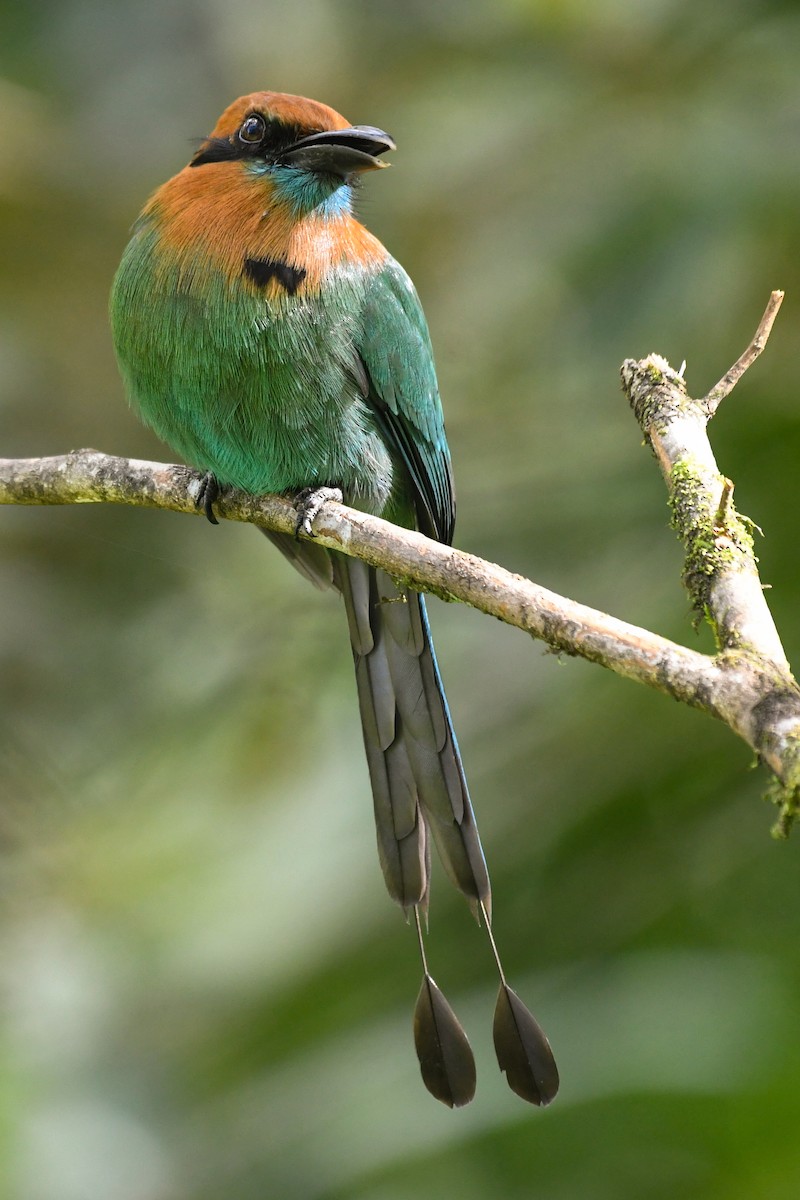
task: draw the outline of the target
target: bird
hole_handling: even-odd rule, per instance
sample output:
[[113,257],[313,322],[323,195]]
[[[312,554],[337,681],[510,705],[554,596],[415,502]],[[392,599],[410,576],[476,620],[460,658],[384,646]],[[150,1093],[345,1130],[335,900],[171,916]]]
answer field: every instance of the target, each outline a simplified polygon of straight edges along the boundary
[[414,285],[406,272],[356,216],[355,197],[364,175],[388,165],[381,156],[396,149],[392,136],[372,125],[352,125],[333,108],[305,97],[259,90],[231,103],[182,169],[152,194],[133,227],[112,287],[110,314],[115,350],[128,400],[146,425],[203,477],[198,501],[215,524],[214,504],[224,488],[289,496],[298,508],[298,536],[266,534],[307,580],[340,593],[346,609],[382,871],[387,890],[416,928],[424,976],[414,1012],[414,1040],[424,1085],[437,1099],[454,1108],[470,1102],[477,1086],[474,1057],[463,1027],[429,971],[425,949],[433,843],[447,875],[487,931],[500,979],[493,1029],[496,1057],[511,1089],[534,1105],[552,1101],[560,1083],[550,1044],[534,1017],[507,983],[492,931],[489,876],[433,644],[423,596],[389,573],[313,543],[313,518],[331,497],[450,545],[454,533],[455,503],[452,470],[428,326]]

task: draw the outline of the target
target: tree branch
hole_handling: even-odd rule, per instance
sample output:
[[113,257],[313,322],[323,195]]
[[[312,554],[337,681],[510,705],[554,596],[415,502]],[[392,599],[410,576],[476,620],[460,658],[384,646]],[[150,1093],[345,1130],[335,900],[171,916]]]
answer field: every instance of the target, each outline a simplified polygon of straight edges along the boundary
[[[360,558],[423,591],[463,602],[535,636],[556,651],[589,659],[692,705],[709,709],[705,687],[714,659],[561,596],[479,558],[341,504],[328,502],[313,524],[316,543]],[[185,467],[109,456],[93,450],[79,450],[63,456],[17,460],[0,459],[0,503],[36,505],[111,502],[202,515],[195,502],[203,476]],[[218,517],[256,524],[279,533],[294,534],[297,515],[289,500],[275,496],[256,497],[227,488],[214,504]]]
[[[714,656],[704,655],[557,594],[503,568],[341,504],[327,502],[313,525],[317,543],[379,566],[415,588],[470,605],[540,639],[557,652],[583,657],[725,721],[774,772],[780,812],[777,832],[785,836],[796,814],[800,792],[800,691],[794,681],[760,586],[752,544],[752,523],[737,514],[732,501],[733,485],[719,473],[707,438],[706,424],[719,402],[689,399],[683,379],[658,355],[637,362],[628,359],[622,367],[623,387],[667,481],[674,525],[687,546],[684,579],[698,613],[710,620],[720,649]],[[81,450],[60,457],[0,460],[0,503],[40,505],[109,502],[199,514],[196,503],[202,476],[184,467],[109,456],[93,450]],[[214,506],[219,517],[252,523],[282,534],[294,534],[296,511],[286,499],[225,490]],[[728,392],[762,349],[774,315],[764,317],[752,345],[709,396],[728,382]]]
[[[780,805],[777,833],[786,836],[798,810],[800,796],[800,697],[763,591],[753,547],[754,522],[736,512],[733,499],[734,484],[719,471],[706,430],[719,405],[764,349],[783,297],[782,291],[773,292],[751,344],[707,396],[696,400],[688,395],[682,374],[677,373],[656,353],[639,362],[627,359],[621,368],[622,383],[647,443],[649,442],[666,481],[673,525],[686,550],[683,578],[698,619],[706,619],[711,624],[720,653],[713,660],[727,670],[732,663],[746,663],[772,677],[763,699],[749,713],[725,718],[773,769],[781,785],[772,798]],[[775,764],[775,751],[781,763],[780,769]],[[745,714],[745,727],[737,725]]]

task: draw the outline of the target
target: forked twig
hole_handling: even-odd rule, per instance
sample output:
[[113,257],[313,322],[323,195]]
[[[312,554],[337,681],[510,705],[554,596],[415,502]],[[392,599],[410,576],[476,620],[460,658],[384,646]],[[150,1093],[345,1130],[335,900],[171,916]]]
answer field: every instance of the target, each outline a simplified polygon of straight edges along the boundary
[[709,419],[714,415],[720,403],[734,388],[742,376],[762,352],[765,347],[785,294],[782,290],[773,290],[755,334],[750,344],[737,361],[699,402]]

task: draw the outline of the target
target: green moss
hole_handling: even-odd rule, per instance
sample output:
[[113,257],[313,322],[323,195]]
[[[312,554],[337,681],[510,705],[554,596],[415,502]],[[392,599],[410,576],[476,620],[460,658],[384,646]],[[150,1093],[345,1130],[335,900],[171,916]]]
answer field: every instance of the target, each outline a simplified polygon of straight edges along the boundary
[[710,610],[710,588],[715,577],[730,567],[750,565],[753,555],[753,540],[748,521],[737,514],[729,493],[721,509],[714,509],[709,502],[707,477],[688,456],[675,464],[670,474],[670,497],[671,523],[686,547],[683,580],[698,619],[706,618],[717,636],[716,624]]
[[696,409],[697,402],[690,398],[685,391],[685,382],[665,363],[663,367],[651,357],[642,366],[633,400],[636,417],[645,433],[654,430],[661,433],[675,414]]
[[792,787],[784,785],[779,780],[774,779],[765,793],[765,798],[777,807],[779,811],[777,819],[773,825],[771,831],[772,836],[777,840],[787,840],[790,834],[800,808],[800,785]]
[[764,797],[778,808],[778,817],[771,831],[773,837],[779,840],[787,839],[800,811],[800,735],[789,735],[787,739],[789,744],[788,752],[784,754],[783,760],[787,765],[783,780],[774,777]]
[[428,584],[423,588],[410,577],[391,573],[391,578],[400,591],[409,590],[428,595],[432,595],[446,603],[463,603],[460,597],[454,595],[445,588],[439,588],[432,584]]

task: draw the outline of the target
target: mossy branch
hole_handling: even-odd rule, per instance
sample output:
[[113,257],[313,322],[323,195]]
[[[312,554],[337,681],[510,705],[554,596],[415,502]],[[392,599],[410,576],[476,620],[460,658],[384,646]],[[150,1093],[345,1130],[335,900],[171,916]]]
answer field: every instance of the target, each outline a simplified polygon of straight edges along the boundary
[[[582,657],[725,721],[772,770],[781,811],[778,832],[787,833],[800,797],[800,692],[792,677],[758,579],[749,522],[735,513],[730,482],[719,473],[708,443],[705,426],[713,409],[688,398],[683,379],[655,354],[639,364],[629,359],[623,366],[623,386],[667,479],[674,524],[688,550],[684,577],[698,612],[711,621],[719,644],[716,655],[705,655],[557,594],[503,568],[341,504],[327,502],[313,525],[317,543],[362,559],[424,591],[470,605],[532,635],[560,653]],[[185,467],[109,456],[93,450],[81,450],[59,457],[0,460],[0,503],[40,505],[109,502],[201,515],[196,504],[202,477]],[[274,496],[255,497],[227,489],[214,506],[218,517],[256,524],[279,533],[294,534],[296,513],[289,500]]]
[[[797,812],[800,795],[800,727],[796,720],[797,686],[793,678],[760,581],[754,547],[754,523],[737,512],[733,500],[734,484],[719,471],[708,437],[707,426],[720,404],[763,350],[784,295],[776,290],[771,296],[754,337],[747,349],[707,395],[696,400],[688,395],[682,372],[675,372],[664,358],[654,353],[642,361],[626,360],[622,367],[622,383],[645,438],[658,462],[667,485],[672,524],[686,548],[683,579],[698,620],[708,620],[718,646],[717,663],[746,662],[757,665],[774,679],[773,701],[780,695],[781,723],[786,739],[782,752],[783,770],[776,772],[781,786],[771,794],[780,804],[778,833],[786,834]],[[752,718],[760,722],[764,711],[756,706]]]

